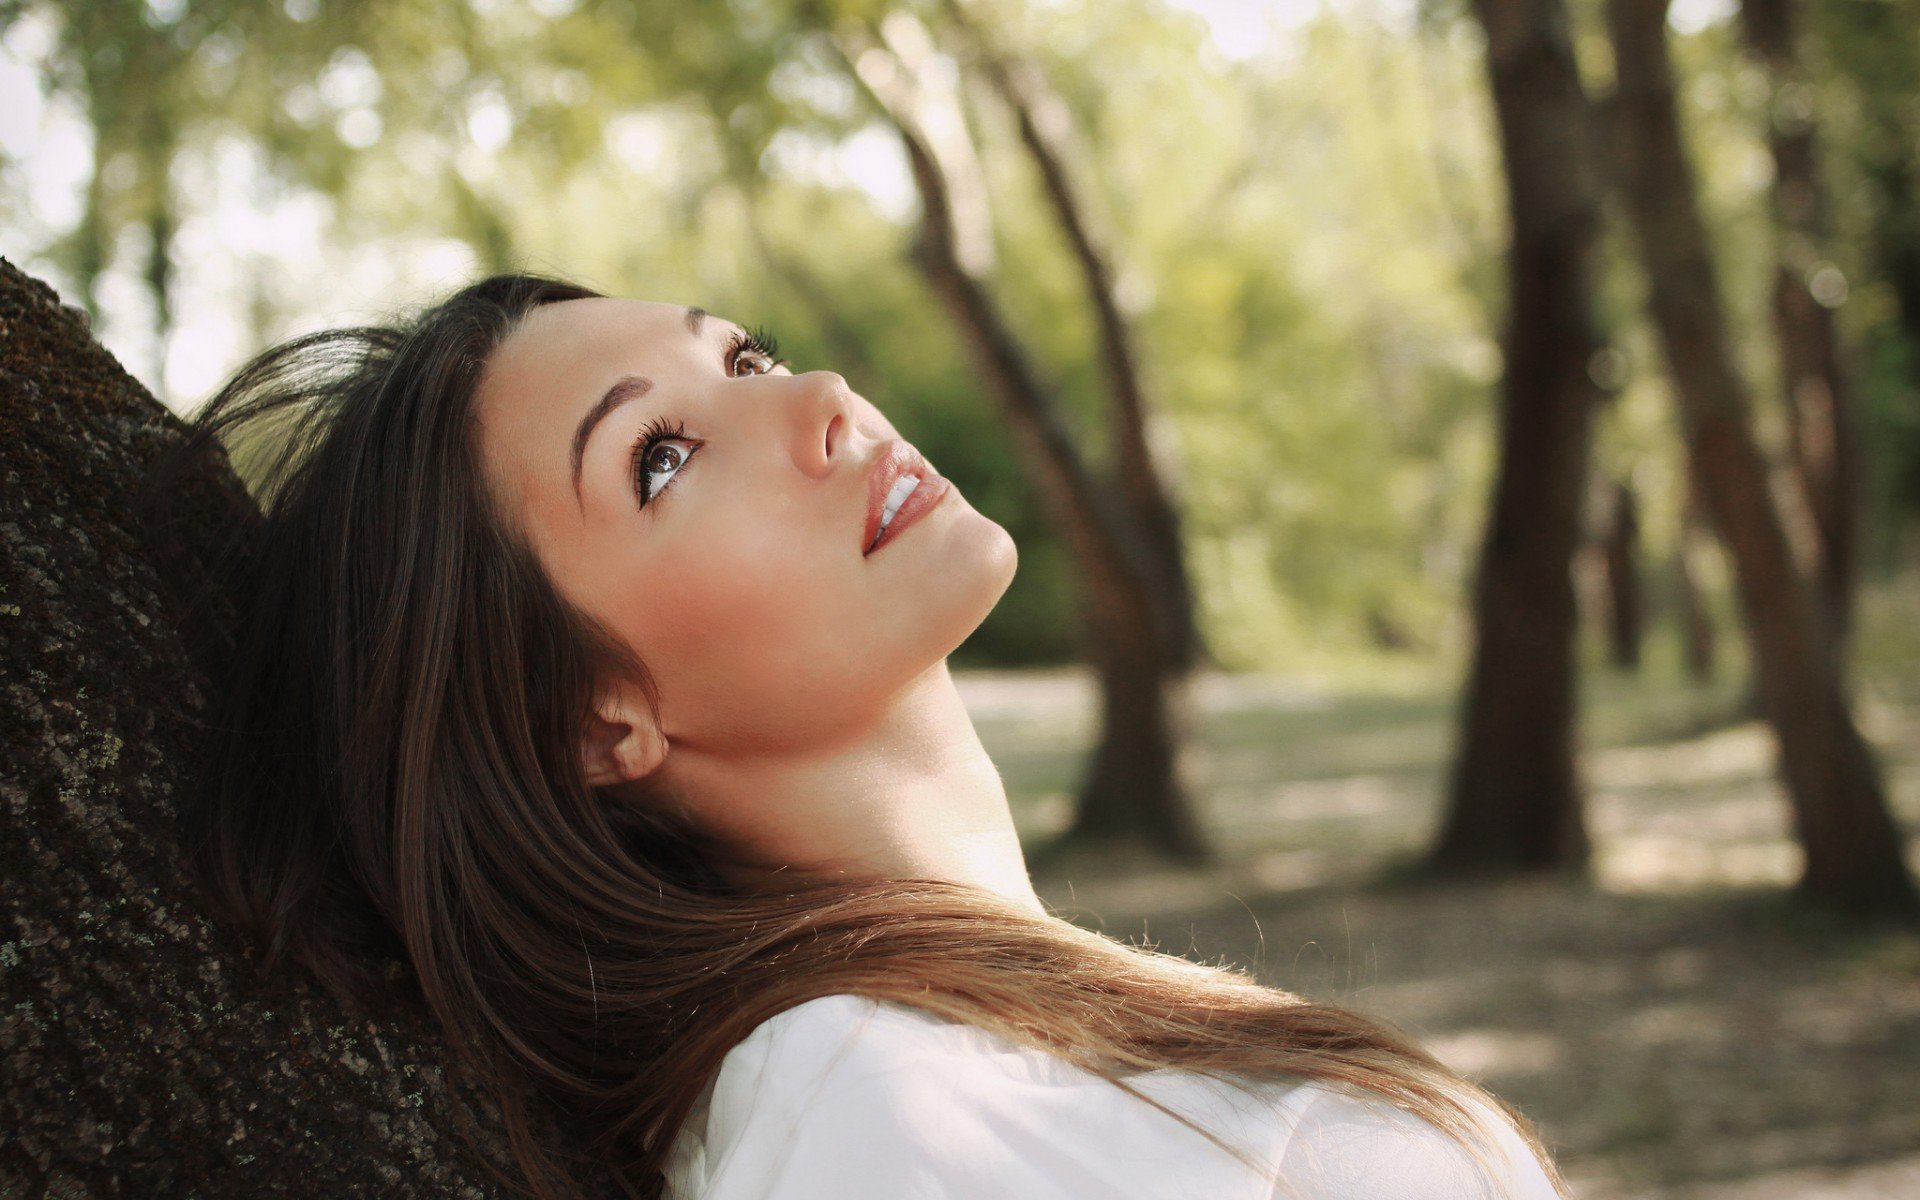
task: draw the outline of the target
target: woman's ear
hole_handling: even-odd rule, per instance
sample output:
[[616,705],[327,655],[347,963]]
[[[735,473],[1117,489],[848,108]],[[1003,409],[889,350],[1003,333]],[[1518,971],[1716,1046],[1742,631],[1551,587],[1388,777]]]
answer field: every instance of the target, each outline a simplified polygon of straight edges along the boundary
[[624,685],[602,693],[588,719],[582,747],[583,765],[589,786],[604,787],[626,783],[650,773],[666,758],[667,742],[638,691]]

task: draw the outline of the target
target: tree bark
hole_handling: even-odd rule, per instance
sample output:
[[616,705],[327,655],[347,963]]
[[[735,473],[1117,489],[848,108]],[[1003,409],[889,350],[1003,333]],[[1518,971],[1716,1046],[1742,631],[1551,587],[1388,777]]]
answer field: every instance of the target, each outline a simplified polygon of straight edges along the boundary
[[[62,307],[51,290],[0,259],[0,746],[0,1063],[0,1196],[505,1196],[488,1171],[507,1167],[497,1109],[447,1070],[441,1039],[421,1008],[349,1012],[304,978],[257,984],[239,940],[205,919],[175,841],[175,801],[192,778],[207,680],[187,650],[165,580],[200,578],[225,535],[258,514],[224,464],[191,478],[175,499],[184,519],[163,542],[148,543],[139,529],[141,467],[180,436],[180,424],[89,338],[83,316]],[[218,630],[199,629],[194,644],[218,644]]]
[[1766,464],[1749,427],[1750,398],[1731,361],[1710,251],[1681,137],[1666,43],[1667,0],[1608,0],[1607,15],[1616,58],[1618,159],[1627,207],[1649,285],[1649,300],[1681,411],[1693,475],[1709,515],[1731,555],[1764,711],[1776,734],[1780,763],[1805,864],[1799,887],[1806,895],[1856,910],[1907,913],[1920,906],[1904,858],[1902,838],[1888,811],[1876,762],[1854,723],[1833,659],[1827,651],[1812,593],[1793,560],[1781,517],[1768,488]]
[[1601,394],[1588,369],[1599,342],[1594,304],[1601,187],[1588,146],[1592,116],[1580,84],[1565,11],[1559,0],[1478,0],[1476,10],[1487,37],[1487,63],[1501,140],[1512,228],[1498,472],[1480,554],[1474,593],[1474,643],[1446,814],[1431,862],[1445,869],[1508,870],[1579,867],[1589,854],[1576,761],[1575,589],[1571,570],[1581,539],[1593,412]]
[[1069,437],[1057,405],[985,287],[961,255],[942,161],[925,132],[914,93],[904,84],[914,66],[851,29],[838,38],[852,73],[901,137],[922,205],[922,231],[914,259],[957,328],[1035,473],[1040,493],[1059,523],[1078,569],[1084,643],[1097,675],[1102,707],[1100,743],[1076,804],[1076,815],[1061,844],[1133,842],[1165,857],[1197,863],[1213,858],[1190,799],[1187,691],[1173,663],[1177,648],[1166,635],[1152,594],[1155,579],[1150,550],[1113,487],[1092,475]]
[[1629,481],[1616,480],[1610,490],[1609,516],[1604,546],[1605,575],[1607,588],[1609,648],[1613,664],[1624,671],[1636,670],[1640,663],[1644,629],[1644,606],[1639,564],[1639,539],[1640,527],[1637,498]]
[[1792,458],[1813,524],[1817,591],[1823,630],[1836,665],[1842,668],[1854,608],[1859,519],[1862,494],[1857,406],[1832,308],[1817,297],[1811,282],[1825,262],[1829,231],[1828,211],[1818,173],[1817,122],[1812,109],[1813,90],[1799,59],[1794,0],[1742,0],[1740,15],[1745,42],[1770,80],[1769,141],[1775,167],[1771,204],[1778,248],[1773,298],[1781,387],[1788,411]]
[[1131,322],[1123,311],[1104,239],[1096,233],[1091,208],[1073,179],[1069,164],[1081,158],[1070,112],[1035,63],[997,47],[988,29],[974,16],[974,0],[948,0],[947,5],[994,90],[1013,113],[1022,144],[1040,177],[1045,195],[1073,256],[1098,329],[1101,367],[1108,383],[1109,409],[1120,493],[1149,546],[1156,576],[1153,592],[1158,618],[1173,649],[1166,666],[1183,673],[1195,666],[1202,653],[1178,512],[1163,481],[1165,470],[1149,433],[1150,411]]

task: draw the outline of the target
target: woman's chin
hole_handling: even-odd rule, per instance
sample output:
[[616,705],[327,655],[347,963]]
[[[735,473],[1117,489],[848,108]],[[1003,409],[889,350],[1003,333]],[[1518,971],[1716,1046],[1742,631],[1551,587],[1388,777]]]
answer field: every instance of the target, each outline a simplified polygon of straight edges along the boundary
[[950,530],[950,536],[942,550],[942,581],[945,585],[964,589],[969,594],[979,597],[982,605],[975,623],[983,619],[1004,594],[1018,570],[1018,550],[1011,535],[1003,526],[969,507]]
[[945,654],[957,647],[980,626],[1005,594],[1017,571],[1018,553],[1014,539],[1003,527],[983,517],[976,517],[977,529],[971,530],[964,553],[955,555],[943,576],[960,594],[954,598],[965,601],[963,610],[955,614],[961,624],[955,629],[956,636]]
[[952,528],[955,542],[964,542],[963,554],[972,573],[998,582],[995,601],[1011,581],[1017,568],[1018,550],[1011,535],[1002,525],[977,511],[956,488],[948,502],[956,502],[965,508]]
[[1018,561],[1017,545],[1011,534],[1003,527],[994,522],[988,521],[996,535],[994,539],[997,549],[997,560],[1001,565],[1001,581],[996,600],[1003,595],[1017,573]]

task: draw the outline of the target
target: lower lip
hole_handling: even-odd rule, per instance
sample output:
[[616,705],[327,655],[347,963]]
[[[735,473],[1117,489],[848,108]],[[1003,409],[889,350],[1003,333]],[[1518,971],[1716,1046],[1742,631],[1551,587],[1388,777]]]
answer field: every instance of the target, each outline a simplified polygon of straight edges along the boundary
[[949,480],[935,476],[931,476],[921,482],[896,511],[895,515],[880,534],[879,538],[865,554],[870,555],[891,543],[905,527],[912,525],[921,516],[940,502],[951,488]]

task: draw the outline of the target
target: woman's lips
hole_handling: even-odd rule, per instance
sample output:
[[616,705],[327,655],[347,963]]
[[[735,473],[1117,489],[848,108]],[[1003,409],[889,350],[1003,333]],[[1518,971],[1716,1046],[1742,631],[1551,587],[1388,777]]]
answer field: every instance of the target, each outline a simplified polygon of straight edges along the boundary
[[[952,486],[935,472],[917,450],[904,440],[894,439],[884,445],[869,473],[869,505],[863,532],[862,551],[864,556],[891,542],[900,531],[937,503]],[[887,494],[901,475],[913,475],[921,481],[903,502],[882,532],[881,519]]]
[[934,507],[951,488],[950,482],[941,477],[928,475],[921,477],[920,482],[903,502],[866,553],[870,554],[894,540],[906,526],[913,524],[921,515]]

